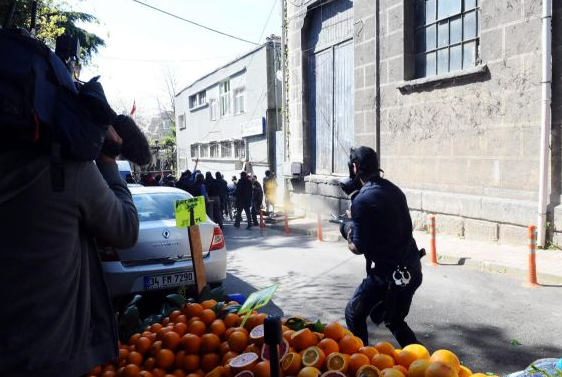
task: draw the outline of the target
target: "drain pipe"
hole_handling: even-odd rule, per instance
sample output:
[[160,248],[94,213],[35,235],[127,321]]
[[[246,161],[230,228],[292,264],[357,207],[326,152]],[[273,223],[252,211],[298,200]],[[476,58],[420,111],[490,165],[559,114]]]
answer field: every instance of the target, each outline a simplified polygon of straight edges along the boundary
[[538,238],[537,236],[538,245],[544,247],[546,242],[546,222],[548,195],[548,178],[550,146],[551,120],[551,102],[552,62],[551,58],[552,38],[552,7],[551,0],[543,0],[542,19],[542,80],[541,85],[542,89],[541,130],[540,161],[539,191],[538,210]]

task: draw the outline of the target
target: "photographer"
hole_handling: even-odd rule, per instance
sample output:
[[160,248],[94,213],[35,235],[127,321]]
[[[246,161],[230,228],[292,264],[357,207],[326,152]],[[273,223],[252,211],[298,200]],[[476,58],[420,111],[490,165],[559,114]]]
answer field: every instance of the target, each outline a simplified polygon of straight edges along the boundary
[[[118,354],[116,324],[98,253],[98,245],[128,248],[136,244],[139,228],[137,212],[125,181],[120,178],[115,158],[102,153],[96,161],[62,160],[64,191],[53,190],[50,156],[31,144],[24,144],[10,139],[0,152],[0,224],[0,276],[3,282],[0,286],[0,321],[3,325],[0,329],[0,376],[42,376],[77,377],[85,374],[95,366],[116,358]],[[105,140],[121,145],[122,139],[110,126]]]
[[422,281],[420,254],[412,234],[412,224],[405,196],[399,188],[389,181],[381,177],[376,151],[364,146],[351,150],[350,159],[350,176],[353,180],[350,184],[342,185],[347,194],[359,189],[352,200],[351,213],[351,226],[346,230],[349,249],[356,254],[363,254],[366,260],[367,276],[359,286],[348,303],[345,312],[347,327],[368,345],[368,334],[366,320],[369,316],[378,325],[383,321],[402,347],[414,343],[419,343],[415,335],[404,320],[408,313],[414,293]]

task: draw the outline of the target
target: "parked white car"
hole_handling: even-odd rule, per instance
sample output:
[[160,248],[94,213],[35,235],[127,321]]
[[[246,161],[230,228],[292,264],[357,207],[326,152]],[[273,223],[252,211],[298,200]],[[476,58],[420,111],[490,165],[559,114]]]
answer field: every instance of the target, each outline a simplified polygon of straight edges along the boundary
[[[100,253],[105,277],[112,297],[149,291],[166,290],[186,285],[195,285],[195,280],[187,228],[176,228],[174,205],[175,199],[187,199],[193,197],[188,193],[180,189],[169,187],[146,187],[138,185],[129,185],[138,212],[140,223],[139,239],[136,245],[130,249],[101,248]],[[206,277],[208,284],[220,285],[226,277],[226,249],[222,230],[208,218],[200,227]]]

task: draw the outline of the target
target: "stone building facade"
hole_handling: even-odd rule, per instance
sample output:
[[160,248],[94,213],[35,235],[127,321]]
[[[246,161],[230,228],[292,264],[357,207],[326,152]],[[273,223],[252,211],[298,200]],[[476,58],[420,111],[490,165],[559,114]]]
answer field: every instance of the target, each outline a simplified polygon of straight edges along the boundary
[[[352,9],[350,13],[352,27],[353,61],[353,89],[347,93],[353,96],[353,144],[370,146],[377,150],[385,177],[398,184],[406,194],[416,228],[424,228],[428,214],[436,214],[439,232],[475,239],[511,243],[526,243],[527,226],[537,222],[541,118],[541,0],[343,0],[287,2],[288,85],[286,89],[289,103],[288,130],[289,160],[302,162],[304,175],[291,180],[293,202],[313,210],[322,201],[325,212],[342,212],[348,203],[336,184],[345,172],[332,171],[329,175],[315,172],[315,160],[308,151],[315,142],[310,102],[314,92],[309,63],[314,50],[309,47],[312,20],[332,3],[350,3]],[[553,72],[548,214],[548,241],[562,245],[562,208],[559,203],[562,189],[562,2],[553,1],[552,54]],[[327,30],[334,24],[325,19],[322,24]]]

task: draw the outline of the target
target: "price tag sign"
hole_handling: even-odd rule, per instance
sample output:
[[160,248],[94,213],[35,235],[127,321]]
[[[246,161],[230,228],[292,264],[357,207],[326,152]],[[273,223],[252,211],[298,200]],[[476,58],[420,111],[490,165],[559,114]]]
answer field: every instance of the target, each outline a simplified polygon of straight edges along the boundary
[[206,217],[205,200],[204,196],[198,196],[188,199],[183,199],[177,200],[176,199],[174,209],[175,207],[176,227],[181,228],[190,227],[194,225],[197,225],[206,221]]
[[254,310],[262,307],[268,304],[271,299],[274,293],[278,286],[277,284],[272,286],[256,292],[252,293],[246,300],[238,312],[239,315],[247,313],[251,313]]

